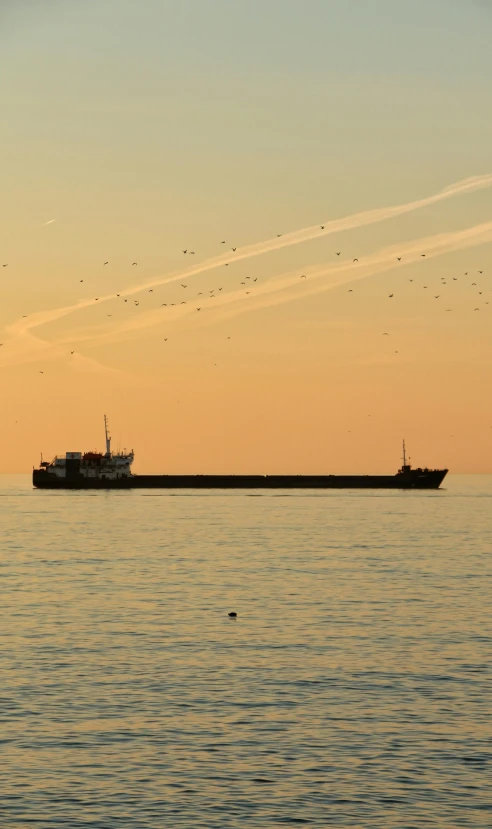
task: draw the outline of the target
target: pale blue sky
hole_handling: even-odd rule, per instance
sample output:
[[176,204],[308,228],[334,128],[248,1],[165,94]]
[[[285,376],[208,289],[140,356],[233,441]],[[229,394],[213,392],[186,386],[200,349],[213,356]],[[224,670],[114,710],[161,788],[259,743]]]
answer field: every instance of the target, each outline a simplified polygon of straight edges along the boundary
[[267,191],[283,177],[282,189],[290,185],[293,195],[317,208],[328,185],[351,196],[357,176],[357,198],[367,203],[374,198],[374,183],[378,179],[382,198],[394,196],[400,186],[431,189],[489,164],[492,118],[488,87],[492,69],[492,15],[479,5],[459,0],[259,0],[164,0],[33,3],[25,0],[2,12],[3,149],[10,162],[37,165],[32,143],[37,145],[47,173],[64,173],[77,155],[82,175],[102,173],[125,186],[125,175],[137,174],[142,187],[167,181],[185,196],[190,189],[199,206],[199,190],[213,184],[218,192],[248,196],[248,182]]

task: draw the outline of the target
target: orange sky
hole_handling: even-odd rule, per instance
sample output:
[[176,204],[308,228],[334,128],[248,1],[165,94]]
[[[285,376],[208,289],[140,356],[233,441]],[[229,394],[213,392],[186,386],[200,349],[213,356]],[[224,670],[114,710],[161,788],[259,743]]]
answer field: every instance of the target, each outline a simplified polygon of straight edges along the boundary
[[[413,23],[401,13],[388,20],[385,0],[376,1],[381,29],[351,31],[342,3],[335,23],[322,3],[312,2],[317,19],[289,1],[283,4],[280,31],[270,6],[254,16],[243,7],[221,15],[211,0],[189,17],[170,3],[144,3],[145,15],[124,0],[115,32],[110,2],[92,8],[56,3],[28,15],[14,9],[4,19],[5,128],[0,138],[6,168],[0,204],[1,252],[0,363],[3,473],[28,471],[43,456],[103,446],[103,413],[109,416],[115,445],[134,447],[139,472],[392,472],[398,467],[404,436],[415,464],[446,466],[457,472],[492,472],[492,419],[489,375],[492,356],[492,160],[489,147],[492,118],[483,108],[491,20],[483,11],[457,11],[439,41],[423,38],[418,59],[411,48]],[[426,23],[439,29],[435,9]],[[415,25],[425,5],[414,6]],[[389,45],[399,36],[400,52]]]

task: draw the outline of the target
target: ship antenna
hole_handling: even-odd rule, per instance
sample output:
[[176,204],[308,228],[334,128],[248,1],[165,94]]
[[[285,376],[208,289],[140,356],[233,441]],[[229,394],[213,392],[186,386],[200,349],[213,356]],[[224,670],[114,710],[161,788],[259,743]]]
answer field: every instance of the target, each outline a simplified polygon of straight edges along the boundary
[[405,441],[403,438],[403,465],[405,468],[407,464],[406,457],[406,450]]
[[106,415],[104,415],[105,434],[106,448],[106,454],[110,456],[111,448],[110,450],[111,444],[111,438],[109,434],[108,420]]

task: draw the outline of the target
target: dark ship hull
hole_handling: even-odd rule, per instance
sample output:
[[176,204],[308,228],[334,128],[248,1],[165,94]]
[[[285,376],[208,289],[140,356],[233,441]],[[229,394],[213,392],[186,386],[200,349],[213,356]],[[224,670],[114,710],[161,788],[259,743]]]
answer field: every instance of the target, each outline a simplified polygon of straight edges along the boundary
[[393,475],[210,475],[132,475],[115,479],[103,478],[88,478],[76,473],[72,475],[67,469],[67,477],[60,478],[44,469],[33,470],[33,484],[36,488],[55,489],[96,490],[119,489],[191,489],[195,490],[212,489],[283,489],[287,490],[314,489],[438,489],[449,470],[408,469]]

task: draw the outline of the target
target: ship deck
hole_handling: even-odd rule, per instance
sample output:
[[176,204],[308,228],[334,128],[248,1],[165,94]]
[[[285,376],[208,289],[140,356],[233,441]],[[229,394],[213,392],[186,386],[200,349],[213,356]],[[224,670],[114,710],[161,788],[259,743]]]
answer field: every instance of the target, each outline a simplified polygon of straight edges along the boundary
[[438,489],[448,470],[412,470],[410,474],[384,475],[134,475],[117,479],[75,477],[71,478],[58,478],[42,470],[35,470],[33,474],[33,485],[38,488],[63,489],[138,489],[142,488],[155,489],[250,489],[370,489]]

